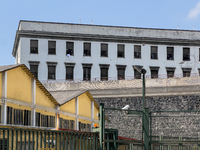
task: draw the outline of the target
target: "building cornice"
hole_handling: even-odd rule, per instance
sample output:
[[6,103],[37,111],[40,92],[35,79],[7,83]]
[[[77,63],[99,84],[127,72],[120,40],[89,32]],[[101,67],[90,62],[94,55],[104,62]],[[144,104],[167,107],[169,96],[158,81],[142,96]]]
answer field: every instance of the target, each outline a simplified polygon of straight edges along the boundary
[[36,31],[22,30],[18,30],[16,34],[12,55],[15,57],[16,56],[16,52],[20,38],[23,37],[34,38],[53,39],[70,40],[85,41],[89,41],[108,42],[127,43],[141,44],[143,45],[147,44],[158,45],[165,45],[184,46],[200,46],[200,40],[196,39],[184,39],[164,38],[158,38],[148,37],[128,36],[119,36],[109,35],[89,34],[70,33],[52,32]]

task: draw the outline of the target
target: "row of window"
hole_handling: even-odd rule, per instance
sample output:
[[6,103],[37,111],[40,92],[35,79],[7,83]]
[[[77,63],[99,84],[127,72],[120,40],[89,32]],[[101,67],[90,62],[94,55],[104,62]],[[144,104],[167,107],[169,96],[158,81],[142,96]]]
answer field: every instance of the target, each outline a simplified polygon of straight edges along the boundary
[[75,121],[73,120],[69,120],[61,118],[59,118],[59,127],[65,129],[70,129],[74,130],[75,128]]
[[[22,125],[27,126],[31,126],[31,111],[27,110],[15,109],[12,107],[7,106],[7,124]],[[35,115],[35,125],[39,127],[51,127],[55,128],[55,116],[48,115],[44,115],[38,112],[36,112]],[[69,129],[75,129],[75,121],[73,120],[69,120],[61,118],[59,118],[60,128]],[[86,124],[79,122],[79,130],[82,131],[86,131],[90,132],[91,130],[91,124]],[[1,113],[1,105],[0,107],[0,115]],[[0,116],[1,118],[1,114]]]
[[[7,109],[7,124],[22,125],[27,126],[31,126],[31,111],[28,110],[14,109],[13,108],[8,106]],[[40,113],[36,112],[35,117],[36,117],[35,120],[35,125],[39,127],[41,126],[42,127],[51,127],[55,128],[55,116],[48,115],[44,115]]]
[[[70,129],[75,130],[75,121],[73,120],[69,120],[61,118],[59,118],[60,128],[66,129]],[[84,131],[91,132],[91,124],[87,124],[79,122],[79,131]]]
[[[92,64],[82,64],[83,70],[83,80],[91,80],[91,70]],[[70,64],[65,64],[66,66],[66,80],[74,80],[74,65],[76,64],[68,63]],[[103,64],[98,66],[100,66],[100,76],[101,80],[108,80],[108,73],[109,65]],[[48,79],[51,80],[55,80],[56,78],[56,65],[54,64],[55,65],[49,63],[48,66]],[[117,65],[117,74],[118,80],[125,79],[125,73],[126,65]],[[159,67],[150,67],[151,73],[151,78],[158,78],[158,73]],[[30,70],[37,79],[38,76],[38,65],[31,65],[30,63]],[[167,67],[166,69],[167,75],[168,78],[173,77],[174,77],[175,68],[171,67]],[[183,77],[188,77],[190,76],[191,68],[182,68],[183,73]],[[141,79],[141,75],[138,71],[134,69],[134,75],[135,79]]]
[[[38,54],[38,40],[30,40],[30,53],[34,54]],[[117,57],[125,58],[125,45],[123,44],[117,44]],[[74,42],[66,42],[66,55],[69,55],[73,56],[74,54]],[[56,41],[48,41],[48,54],[56,54]],[[83,56],[91,56],[91,43],[83,43]],[[108,44],[106,43],[101,43],[101,57],[108,57]],[[153,59],[158,59],[158,46],[151,46],[150,58]],[[141,58],[141,45],[134,45],[134,58],[142,59]],[[174,47],[167,47],[167,60],[174,60]],[[186,61],[190,61],[190,48],[185,48],[187,47],[183,48],[183,60]],[[199,59],[200,61],[200,56]]]

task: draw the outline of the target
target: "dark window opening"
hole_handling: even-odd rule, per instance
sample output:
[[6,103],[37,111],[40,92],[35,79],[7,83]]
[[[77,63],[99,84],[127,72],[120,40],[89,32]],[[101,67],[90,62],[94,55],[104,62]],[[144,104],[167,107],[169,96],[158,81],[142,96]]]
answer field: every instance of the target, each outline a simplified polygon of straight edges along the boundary
[[191,72],[191,68],[182,68],[183,73],[183,77],[190,77]]
[[91,67],[83,67],[83,80],[89,81],[90,79],[91,81]]
[[74,53],[74,42],[66,42],[66,55],[72,55],[73,57]]
[[125,57],[125,45],[121,44],[119,44],[117,45],[118,57]]
[[48,41],[48,54],[56,54],[56,41]]
[[156,46],[151,46],[151,59],[158,59],[158,55],[157,51],[158,47]]
[[173,78],[174,76],[174,71],[167,71],[167,78]]
[[135,69],[134,70],[134,78],[137,79],[141,79],[141,73],[139,72]]
[[49,124],[48,128],[49,127],[50,127],[54,128],[55,126],[55,116],[50,116],[52,115],[48,116],[49,120],[48,118]]
[[7,124],[12,124],[13,122],[12,123],[13,115],[12,117],[13,112],[13,108],[8,106],[7,107]]
[[70,120],[70,129],[74,129],[74,123],[75,125],[74,121],[75,122],[74,120]]
[[108,68],[101,68],[101,80],[108,80]]
[[91,132],[91,124],[87,124],[87,132]]
[[56,66],[48,66],[48,79],[50,79],[55,80],[56,78]]
[[124,80],[125,78],[125,68],[119,68],[117,69],[118,73],[118,80]]
[[48,127],[48,116],[46,115],[42,115],[41,113],[41,127]]
[[108,44],[101,43],[101,57],[108,57]]
[[63,128],[65,129],[69,129],[69,120],[65,119],[63,119]]
[[18,109],[14,109],[14,125],[23,125],[23,118],[24,120],[23,115],[23,110]]
[[141,46],[139,45],[134,45],[134,58],[141,58]]
[[31,124],[31,111],[27,110],[24,110],[24,125],[26,126],[30,126]]
[[37,78],[38,78],[38,65],[30,65],[30,70],[33,75]]
[[30,40],[30,53],[34,54],[38,54],[38,40]]
[[167,47],[167,60],[174,60],[174,47]]
[[63,118],[59,118],[59,128],[63,128]]
[[91,43],[84,43],[84,54],[82,55],[87,56],[91,56]]
[[87,127],[86,124],[79,122],[79,131],[87,131]]
[[183,61],[190,61],[190,48],[183,48]]
[[158,78],[158,70],[151,70],[151,78],[153,79],[154,78]]
[[190,77],[190,71],[183,71],[183,77]]
[[35,124],[36,126],[40,126],[41,122],[40,119],[41,121],[41,114],[37,112],[36,112],[35,116],[36,114],[35,119]]
[[73,80],[73,73],[74,67],[68,66],[66,66],[66,80]]

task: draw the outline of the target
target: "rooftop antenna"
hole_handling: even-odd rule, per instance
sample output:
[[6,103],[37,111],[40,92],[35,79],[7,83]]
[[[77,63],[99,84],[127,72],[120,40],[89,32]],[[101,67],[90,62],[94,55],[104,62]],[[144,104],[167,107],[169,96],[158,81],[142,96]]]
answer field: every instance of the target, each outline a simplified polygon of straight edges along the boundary
[[193,30],[195,30],[195,26],[193,26]]
[[79,19],[79,24],[81,24],[81,19]]
[[179,29],[179,25],[177,25],[177,29]]
[[91,20],[91,24],[93,25],[93,20]]

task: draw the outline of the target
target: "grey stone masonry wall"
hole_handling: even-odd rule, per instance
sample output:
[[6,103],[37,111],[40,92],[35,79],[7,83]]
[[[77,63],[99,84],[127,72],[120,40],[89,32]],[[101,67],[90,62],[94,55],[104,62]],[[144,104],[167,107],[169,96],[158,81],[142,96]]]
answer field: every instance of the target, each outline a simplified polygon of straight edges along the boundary
[[[187,137],[191,137],[195,138],[200,137],[200,112],[190,112],[186,113],[152,113],[152,125],[151,129],[152,133],[152,136],[160,136]],[[150,111],[168,111],[191,110],[200,110],[200,95],[186,95],[182,96],[162,96],[146,97],[146,107],[150,107]],[[106,110],[106,115],[110,121],[106,123],[106,127],[111,128],[117,128],[119,131],[119,135],[132,138],[141,139],[142,137],[142,117],[137,115],[133,116],[129,116],[131,115],[126,116],[123,112],[119,111]],[[130,105],[130,110],[142,110],[142,97],[134,97],[130,98],[103,98],[95,99],[99,104],[103,102],[106,108],[121,108],[126,105]]]

